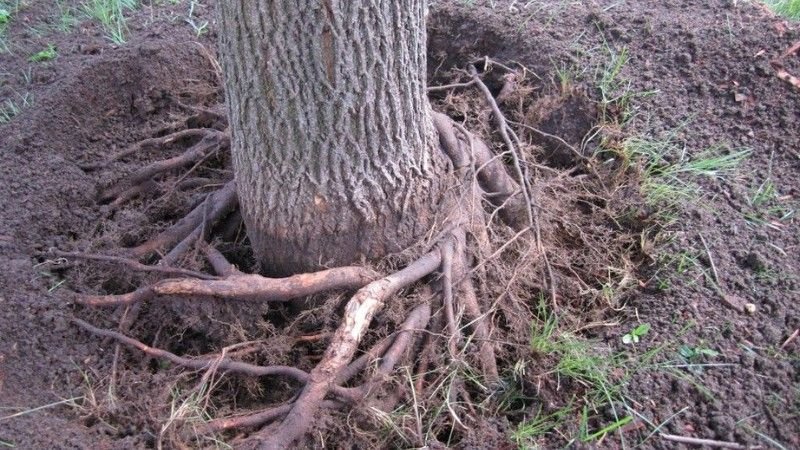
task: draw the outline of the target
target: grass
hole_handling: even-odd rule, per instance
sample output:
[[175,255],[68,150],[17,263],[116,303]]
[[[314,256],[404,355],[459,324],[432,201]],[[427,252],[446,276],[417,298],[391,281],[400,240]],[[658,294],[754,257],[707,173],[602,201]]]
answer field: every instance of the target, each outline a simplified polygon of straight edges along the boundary
[[749,150],[730,150],[722,146],[709,149],[695,156],[690,156],[685,148],[678,145],[675,139],[676,129],[663,140],[650,140],[638,138],[630,138],[623,142],[621,152],[625,165],[638,164],[641,168],[641,178],[640,191],[646,204],[655,210],[666,225],[676,221],[678,212],[685,203],[700,201],[704,193],[698,182],[703,179],[720,179],[734,171],[750,154]]
[[31,55],[28,59],[29,62],[43,62],[52,60],[56,58],[57,54],[57,50],[53,44],[49,44],[46,48],[38,52]]
[[63,0],[55,0],[56,13],[55,28],[62,33],[66,33],[72,30],[80,21],[78,17],[77,10],[75,7],[65,4]]
[[20,417],[34,413],[40,411],[62,405],[67,404],[71,404],[84,397],[73,397],[75,398],[64,399],[59,401],[36,407],[30,408],[19,408],[18,407],[19,411],[5,416],[0,417],[0,422],[11,419]]
[[106,33],[106,37],[115,44],[120,45],[126,43],[126,35],[128,30],[126,20],[124,15],[125,11],[135,9],[138,5],[137,0],[88,0],[82,3],[82,11],[91,18],[97,20],[103,27]]
[[9,52],[11,51],[6,38],[6,32],[8,27],[19,10],[21,5],[21,0],[0,0],[0,52]]
[[[703,385],[701,377],[705,372],[735,365],[714,361],[722,354],[702,342],[696,343],[687,342],[684,336],[696,324],[689,324],[671,337],[659,338],[659,330],[642,323],[628,334],[637,333],[642,339],[639,346],[630,345],[615,353],[605,346],[560,328],[558,318],[543,301],[539,302],[537,317],[531,325],[530,349],[539,356],[523,366],[539,367],[537,379],[542,380],[550,377],[549,385],[556,383],[556,391],[563,402],[546,412],[539,405],[511,430],[510,437],[520,449],[544,448],[544,443],[557,448],[570,448],[580,442],[604,448],[637,448],[658,434],[667,422],[690,408],[687,407],[658,425],[636,410],[637,403],[630,400],[626,392],[630,382],[653,371],[666,374],[693,389],[706,398],[713,399],[715,394]],[[650,428],[640,433],[623,433],[622,429],[637,417]],[[608,442],[613,436],[618,442]]]
[[605,63],[598,66],[595,70],[595,81],[600,97],[599,103],[601,116],[599,120],[601,124],[623,126],[629,122],[636,114],[637,110],[634,106],[634,99],[645,97],[657,94],[657,91],[635,91],[630,80],[622,76],[623,71],[629,60],[630,56],[627,48],[615,49],[604,41],[602,51],[606,55]]
[[[540,409],[529,419],[518,424],[510,436],[520,448],[536,448],[538,440],[551,433],[556,433],[569,440],[569,445],[578,441],[593,442],[613,433],[632,420],[631,416],[618,413],[615,405],[623,401],[621,375],[627,373],[626,362],[622,354],[613,355],[593,342],[559,329],[557,316],[547,308],[545,300],[540,300],[537,313],[538,318],[531,324],[530,349],[539,357],[536,365],[541,367],[542,361],[552,368],[541,376],[553,377],[559,386],[569,381],[582,393],[569,400],[567,404],[547,414]],[[609,409],[613,411],[614,419],[609,422],[597,412]]]
[[790,204],[788,201],[792,196],[782,196],[772,179],[772,157],[770,157],[769,173],[765,179],[756,187],[752,189],[750,194],[747,198],[748,205],[751,210],[745,214],[745,219],[750,223],[754,225],[762,225],[778,231],[783,231],[786,224],[794,218],[796,212],[795,205]]
[[33,105],[33,95],[27,92],[23,94],[16,93],[18,99],[7,99],[0,104],[0,124],[4,124],[9,122],[17,115],[21,112],[23,108]]
[[800,0],[766,0],[763,2],[778,14],[794,20],[800,20]]

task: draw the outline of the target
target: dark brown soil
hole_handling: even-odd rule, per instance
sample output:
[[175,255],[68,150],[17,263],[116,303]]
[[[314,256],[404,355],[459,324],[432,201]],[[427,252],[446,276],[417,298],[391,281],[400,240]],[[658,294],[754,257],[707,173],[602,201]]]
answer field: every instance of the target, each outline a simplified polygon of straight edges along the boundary
[[[800,298],[800,230],[792,212],[800,205],[800,134],[794,126],[800,116],[800,91],[777,78],[769,62],[800,39],[800,28],[750,3],[721,0],[702,2],[567,2],[453,1],[434,2],[429,17],[430,83],[449,82],[447,71],[484,56],[506,63],[519,62],[538,77],[529,94],[543,109],[531,113],[526,122],[577,146],[596,121],[596,69],[609,61],[605,48],[627,48],[630,58],[621,75],[635,92],[658,92],[633,99],[638,114],[623,128],[623,133],[657,140],[671,134],[677,147],[694,156],[716,146],[750,149],[751,155],[732,176],[700,180],[707,195],[684,206],[680,219],[661,234],[669,238],[660,251],[636,251],[654,259],[637,261],[637,288],[625,294],[625,308],[614,315],[621,323],[582,332],[608,351],[637,356],[663,345],[655,364],[637,372],[624,391],[625,400],[640,415],[669,433],[772,447],[800,448],[800,338],[782,345],[800,325],[797,303]],[[3,418],[19,411],[87,395],[87,384],[107,389],[115,346],[91,337],[66,322],[72,314],[94,314],[70,306],[68,292],[127,292],[144,281],[136,276],[93,271],[83,265],[61,264],[41,253],[52,247],[67,249],[107,248],[136,241],[185,213],[196,198],[170,197],[156,209],[138,201],[115,213],[96,201],[97,192],[148,161],[159,159],[159,151],[136,155],[101,171],[87,172],[79,168],[165,130],[187,116],[171,98],[202,107],[221,103],[218,75],[212,65],[215,26],[212,1],[195,11],[199,21],[208,20],[210,32],[198,38],[184,20],[187,5],[144,7],[130,18],[130,42],[117,48],[104,38],[99,27],[86,19],[67,33],[42,26],[57,21],[49,2],[33,2],[19,11],[6,34],[12,53],[0,53],[0,102],[29,92],[33,103],[0,129],[0,442],[23,448],[145,448],[155,446],[174,374],[135,353],[124,351],[117,378],[119,405],[103,405],[104,415],[94,414],[84,398],[79,409],[64,404],[10,419]],[[530,419],[540,403],[563,403],[561,386],[545,386],[520,414],[488,421],[462,439],[461,447],[490,448],[512,446],[509,435],[519,420]],[[223,328],[197,326],[215,312],[186,307],[148,315],[137,336],[150,343],[164,324],[170,334],[185,330],[224,333]],[[705,367],[666,367],[662,364],[682,365],[677,350],[682,345],[719,352]],[[631,448],[650,434],[651,426],[608,436],[596,448]],[[560,168],[574,163],[561,144],[540,138],[542,162]],[[194,354],[215,350],[202,346],[209,341],[188,335],[173,341],[171,350]],[[651,331],[636,348],[622,344],[621,336],[640,323],[650,323]],[[59,56],[50,62],[30,63],[28,56],[53,43]],[[754,206],[754,192],[770,180],[778,194]],[[570,96],[564,97],[555,68],[566,68],[573,76]],[[274,335],[269,360],[277,358],[292,346]],[[563,447],[568,442],[555,433],[538,442],[545,448]],[[681,448],[653,436],[641,445],[645,448]],[[268,400],[278,401],[286,395],[275,382]],[[312,364],[295,349],[286,362]],[[239,380],[230,386],[232,393],[255,388]],[[800,68],[797,54],[786,61],[788,70]],[[754,314],[736,309],[747,302],[755,306]],[[722,293],[710,284],[712,265]]]

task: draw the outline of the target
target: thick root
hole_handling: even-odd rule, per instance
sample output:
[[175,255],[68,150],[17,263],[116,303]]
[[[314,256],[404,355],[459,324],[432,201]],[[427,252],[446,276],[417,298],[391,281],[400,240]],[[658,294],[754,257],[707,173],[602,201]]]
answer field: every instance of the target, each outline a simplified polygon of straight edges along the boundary
[[268,436],[259,435],[259,447],[264,449],[287,448],[307,431],[323,400],[332,387],[338,375],[354,354],[360,341],[367,329],[373,316],[383,305],[387,299],[401,289],[413,283],[437,269],[441,263],[441,253],[437,250],[425,255],[401,271],[371,283],[360,290],[356,294],[347,304],[342,325],[338,329],[322,360],[310,374],[310,380],[281,424],[275,432],[270,432]]
[[[236,208],[238,202],[235,181],[230,181],[217,191],[208,195],[206,199],[192,211],[176,223],[153,238],[134,248],[130,251],[132,257],[138,259],[174,246],[178,243],[190,238],[187,242],[193,242],[200,237],[202,231],[210,228],[215,223]],[[177,259],[174,253],[170,259]]]
[[[128,200],[145,191],[143,185],[152,184],[152,178],[161,173],[191,165],[200,162],[222,149],[230,147],[230,139],[226,133],[214,130],[203,130],[204,136],[199,142],[180,155],[165,160],[154,162],[130,175],[116,184],[111,188],[101,192],[98,198],[100,203],[108,203],[113,201],[117,207],[122,203],[120,199]],[[185,130],[189,132],[198,130]]]
[[140,288],[131,293],[118,295],[92,296],[81,296],[76,303],[92,306],[109,306],[126,305],[154,299],[161,296],[197,297],[256,302],[284,302],[314,294],[334,290],[344,290],[358,288],[377,278],[376,272],[359,267],[343,267],[306,274],[301,274],[279,279],[268,278],[254,274],[243,274],[237,271],[223,279],[205,280],[184,278],[163,280],[150,286]]

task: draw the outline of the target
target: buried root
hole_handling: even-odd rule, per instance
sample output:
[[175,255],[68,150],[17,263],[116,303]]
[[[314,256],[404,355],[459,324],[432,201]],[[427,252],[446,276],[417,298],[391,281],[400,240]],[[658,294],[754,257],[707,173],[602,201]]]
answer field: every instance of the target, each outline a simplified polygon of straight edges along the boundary
[[[100,192],[99,201],[116,209],[143,193],[184,186],[218,186],[181,219],[148,240],[115,256],[50,250],[55,257],[118,264],[136,272],[146,272],[163,278],[127,293],[114,295],[77,294],[74,303],[93,308],[114,307],[126,310],[117,330],[103,329],[74,317],[72,323],[89,333],[189,370],[254,377],[280,377],[292,380],[300,387],[294,396],[282,403],[228,417],[214,417],[194,431],[198,434],[212,434],[240,429],[250,433],[243,444],[260,448],[286,448],[297,442],[314,426],[320,410],[348,410],[369,401],[399,366],[408,366],[412,395],[417,399],[449,382],[446,398],[447,413],[454,427],[466,429],[467,414],[475,414],[472,397],[476,391],[460,370],[446,380],[433,370],[445,358],[449,367],[468,368],[489,386],[501,383],[495,316],[499,300],[512,294],[502,292],[492,304],[486,292],[487,266],[509,247],[529,244],[523,255],[533,255],[540,264],[541,293],[549,295],[553,309],[558,307],[555,271],[543,242],[538,191],[531,186],[530,168],[555,171],[526,160],[523,141],[509,125],[496,100],[473,66],[469,68],[469,81],[432,89],[431,93],[475,87],[492,117],[495,130],[501,136],[503,151],[499,153],[445,114],[434,112],[432,118],[439,137],[440,149],[447,155],[459,180],[458,195],[467,212],[454,213],[441,227],[442,232],[402,269],[385,273],[361,266],[339,267],[279,279],[241,271],[212,243],[215,237],[241,227],[234,180],[189,178],[187,173],[230,146],[230,137],[224,126],[170,131],[166,136],[145,140],[100,164],[83,168],[95,171],[143,149],[184,141],[193,142],[183,154],[142,167],[113,187]],[[256,304],[293,302],[319,293],[353,292],[319,362],[309,371],[287,365],[260,365],[238,360],[226,351],[203,357],[185,357],[144,343],[127,335],[144,303],[169,302],[181,298]],[[374,317],[397,295],[411,298],[394,330],[362,349]],[[194,249],[202,253],[213,273],[177,267],[182,258]],[[428,440],[418,421],[411,431],[411,440],[421,446]],[[225,119],[210,110],[179,105],[193,112],[213,116],[218,125]],[[162,180],[167,173],[187,169],[176,182]],[[498,233],[491,230],[497,221],[512,232]],[[382,406],[387,412],[399,399]],[[514,270],[508,285],[518,276]],[[502,239],[502,245],[490,245]]]

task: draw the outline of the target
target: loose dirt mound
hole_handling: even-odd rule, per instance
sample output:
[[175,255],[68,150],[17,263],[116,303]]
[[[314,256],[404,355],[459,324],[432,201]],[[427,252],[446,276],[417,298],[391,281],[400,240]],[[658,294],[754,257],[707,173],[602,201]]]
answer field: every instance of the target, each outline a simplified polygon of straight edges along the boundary
[[[453,81],[452,70],[485,56],[512,66],[517,61],[529,71],[524,88],[502,106],[510,116],[547,134],[532,131],[525,137],[538,146],[537,161],[560,170],[572,167],[580,160],[569,148],[580,148],[583,157],[622,147],[625,136],[640,135],[676,148],[658,167],[666,167],[683,156],[695,157],[718,144],[752,151],[735,177],[698,180],[708,194],[703,201],[687,205],[679,220],[666,226],[666,250],[656,251],[647,219],[658,212],[644,207],[639,188],[619,189],[614,207],[586,198],[561,206],[554,191],[551,212],[578,226],[553,231],[550,242],[560,246],[566,267],[589,254],[624,248],[631,261],[611,260],[602,284],[603,269],[581,262],[581,272],[558,287],[577,309],[581,299],[607,296],[625,309],[611,316],[607,307],[587,302],[597,313],[576,310],[573,330],[619,318],[623,325],[592,327],[579,333],[596,340],[595,355],[624,354],[640,362],[647,350],[660,349],[657,359],[640,370],[614,375],[629,382],[623,394],[633,413],[620,404],[589,413],[591,432],[630,414],[634,423],[597,444],[602,449],[637,443],[662,422],[670,433],[770,446],[767,436],[789,448],[800,447],[798,339],[781,346],[800,325],[796,304],[800,297],[799,230],[791,212],[797,208],[800,135],[792,126],[800,114],[800,91],[778,79],[770,62],[800,38],[798,28],[752,5],[719,0],[683,6],[654,1],[572,5],[568,2],[437,2],[430,13],[430,78],[433,83]],[[162,223],[183,215],[194,199],[179,197],[153,211],[136,204],[116,212],[96,203],[97,192],[159,154],[143,152],[101,171],[88,173],[80,169],[142,139],[170,132],[187,111],[178,102],[213,107],[219,100],[219,81],[208,50],[192,40],[187,29],[166,20],[146,29],[147,13],[132,21],[135,40],[118,49],[83,31],[57,37],[63,57],[45,67],[35,67],[35,105],[0,128],[0,256],[4,270],[0,271],[0,407],[35,407],[108,389],[115,346],[93,339],[68,324],[62,289],[123,292],[142,280],[129,274],[96,272],[36,255],[48,249],[136,243]],[[0,439],[24,448],[81,447],[127,448],[153,446],[174,379],[156,363],[124,351],[115,406],[76,400],[83,408],[60,407],[2,422]],[[519,389],[509,413],[460,436],[462,446],[501,448],[520,422],[558,412],[582,392],[581,382],[561,384],[532,364],[524,376],[513,378]],[[179,305],[163,316],[151,311],[140,336],[146,343],[159,338],[159,320],[178,321],[168,332],[192,328],[193,333],[171,341],[172,351],[193,354],[216,350],[205,345],[235,341],[227,326],[212,323],[200,336],[198,323],[220,311],[187,309]],[[617,54],[625,47],[630,57],[617,78],[631,81],[615,88],[635,94],[636,116],[587,140],[606,111],[597,85],[609,69],[610,48]],[[278,401],[291,385],[233,381],[219,390],[237,393],[238,406],[246,409],[255,398]],[[433,97],[451,116],[481,123],[466,115],[477,99]],[[26,68],[25,56],[42,43],[13,30],[26,46],[22,57],[1,56],[9,72]],[[625,206],[639,204],[619,227],[596,219],[597,214]],[[620,337],[642,322],[652,327],[640,347],[623,346]],[[288,353],[287,362],[302,363],[319,350],[312,342]],[[294,345],[276,337],[269,342],[268,361],[287,353]],[[521,444],[562,447],[567,441],[553,433]],[[586,235],[625,237],[587,250]],[[487,82],[497,96],[505,80],[498,75]],[[673,448],[652,436],[643,447]],[[29,10],[31,22],[47,15],[38,6]],[[273,311],[266,322],[284,321],[286,311]],[[719,354],[712,359],[694,358],[705,349]],[[609,165],[619,164],[619,153],[608,152]],[[333,436],[344,425],[330,420]],[[527,346],[529,335],[519,335],[518,344]],[[743,311],[746,303],[756,306],[753,315]],[[786,68],[798,67],[797,58],[789,59]],[[547,356],[539,361],[544,368],[552,365]],[[616,166],[601,173],[613,176]],[[321,319],[318,328],[333,326]]]
[[[117,149],[123,148],[171,122],[170,114],[177,109],[171,98],[216,99],[216,76],[205,51],[198,43],[154,41],[130,44],[122,49],[71,59],[63,64],[57,80],[37,94],[36,106],[14,118],[13,122],[2,127],[0,174],[0,195],[3,205],[0,215],[0,254],[4,263],[0,275],[2,314],[0,350],[3,366],[0,376],[1,404],[8,407],[49,404],[81,394],[80,370],[96,356],[96,348],[77,335],[64,321],[64,297],[49,294],[65,281],[59,265],[47,264],[32,255],[52,247],[62,247],[80,236],[92,235],[105,222],[104,211],[96,205],[97,188],[108,180],[80,170],[79,164],[106,158]],[[60,445],[80,447],[99,438],[80,437],[86,433],[95,435],[96,431],[81,427],[71,419],[55,414],[18,419],[9,424],[0,439],[6,439],[28,448],[45,448]]]

